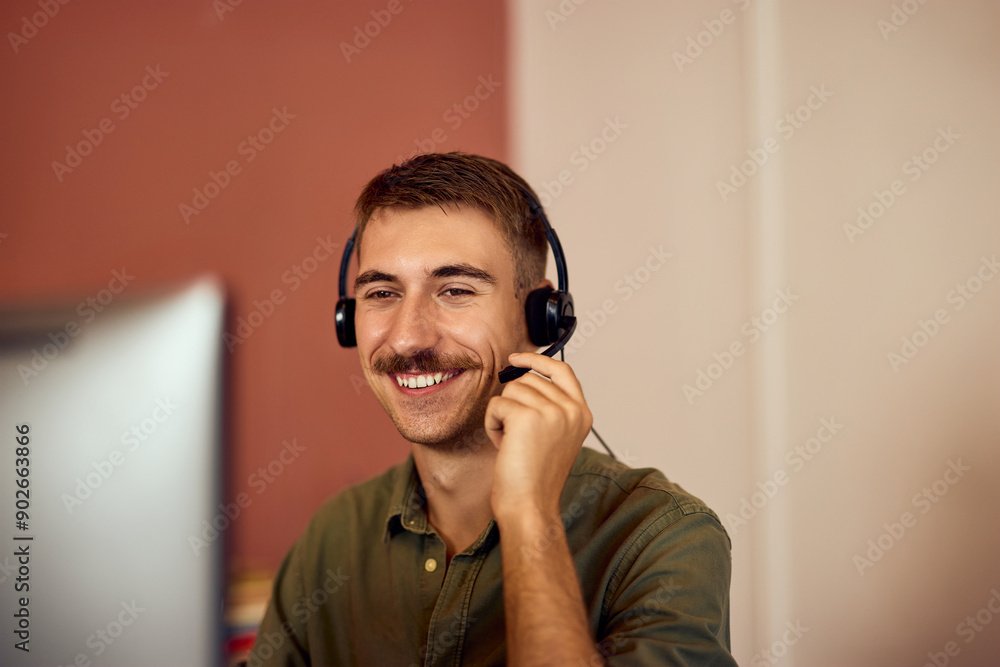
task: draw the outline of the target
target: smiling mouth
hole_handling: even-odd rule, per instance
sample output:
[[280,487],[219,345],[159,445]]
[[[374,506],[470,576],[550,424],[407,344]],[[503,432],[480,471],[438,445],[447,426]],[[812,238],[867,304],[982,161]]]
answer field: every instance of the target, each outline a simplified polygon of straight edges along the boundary
[[432,374],[413,374],[403,373],[394,375],[399,387],[412,389],[429,387],[443,383],[462,373],[462,370],[451,370],[453,371],[439,372]]

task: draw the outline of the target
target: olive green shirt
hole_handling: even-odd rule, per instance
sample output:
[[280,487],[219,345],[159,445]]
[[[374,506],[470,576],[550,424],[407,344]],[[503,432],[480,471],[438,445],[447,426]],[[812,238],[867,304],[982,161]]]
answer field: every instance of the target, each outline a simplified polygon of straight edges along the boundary
[[[339,493],[323,505],[281,565],[248,665],[347,665],[407,667],[505,664],[505,631],[500,533],[492,520],[476,541],[446,566],[446,546],[427,519],[422,486],[411,458],[370,481]],[[581,586],[590,632],[609,665],[736,665],[729,651],[730,541],[718,518],[706,505],[653,469],[632,469],[585,447],[570,473],[561,498],[562,520]],[[542,540],[532,548],[542,558],[549,542]]]

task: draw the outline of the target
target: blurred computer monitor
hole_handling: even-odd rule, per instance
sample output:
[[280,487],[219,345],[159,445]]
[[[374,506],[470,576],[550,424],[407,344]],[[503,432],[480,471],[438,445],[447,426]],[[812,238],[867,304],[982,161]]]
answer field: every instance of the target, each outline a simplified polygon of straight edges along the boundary
[[218,518],[221,493],[224,291],[217,281],[206,277],[177,288],[139,297],[131,293],[86,295],[63,306],[0,306],[0,535],[1,664],[9,667],[44,665],[212,667],[222,662],[223,544],[229,521]]

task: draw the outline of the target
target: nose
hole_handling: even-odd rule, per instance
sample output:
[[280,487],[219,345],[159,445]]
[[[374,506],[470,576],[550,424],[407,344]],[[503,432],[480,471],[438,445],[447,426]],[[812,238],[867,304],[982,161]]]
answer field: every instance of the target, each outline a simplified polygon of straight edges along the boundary
[[434,304],[427,296],[407,295],[393,312],[389,327],[387,341],[390,347],[399,355],[409,357],[420,351],[434,348],[439,341],[440,337],[433,315]]

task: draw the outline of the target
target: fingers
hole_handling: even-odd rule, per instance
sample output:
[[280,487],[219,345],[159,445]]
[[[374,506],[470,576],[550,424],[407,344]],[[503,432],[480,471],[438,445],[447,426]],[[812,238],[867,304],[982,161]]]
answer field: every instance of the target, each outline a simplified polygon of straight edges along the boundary
[[[545,370],[559,376],[559,383],[534,374],[528,374],[508,384],[504,389],[501,397],[508,401],[513,401],[527,409],[541,413],[549,423],[558,422],[574,430],[583,425],[587,430],[593,418],[583,397],[582,391],[571,368],[561,362],[547,364],[543,363],[538,366],[546,366]],[[512,412],[515,406],[508,406],[507,412]],[[554,361],[544,357],[545,361]],[[563,371],[569,371],[567,376]]]
[[[514,353],[509,356],[509,361],[512,365],[533,370],[550,379],[553,384],[561,389],[572,398],[578,401],[585,401],[582,388],[572,368],[564,362],[536,353]],[[526,375],[514,382],[523,381],[532,376]]]
[[[494,427],[502,430],[502,422],[519,412],[531,412],[544,409],[548,406],[562,410],[569,399],[564,398],[553,400],[535,388],[527,384],[521,384],[517,386],[509,385],[500,396],[495,396],[490,400],[487,410],[487,418],[486,425],[487,429]],[[495,420],[491,425],[491,418]]]
[[545,377],[529,373],[504,387],[503,395],[513,398],[513,397],[527,393],[540,396],[548,400],[560,403],[575,400],[561,388]]

